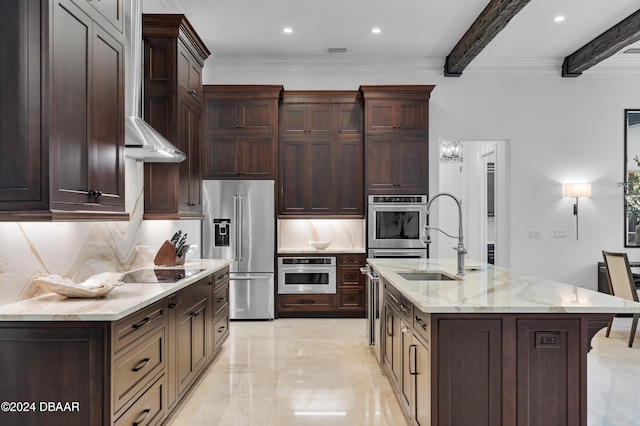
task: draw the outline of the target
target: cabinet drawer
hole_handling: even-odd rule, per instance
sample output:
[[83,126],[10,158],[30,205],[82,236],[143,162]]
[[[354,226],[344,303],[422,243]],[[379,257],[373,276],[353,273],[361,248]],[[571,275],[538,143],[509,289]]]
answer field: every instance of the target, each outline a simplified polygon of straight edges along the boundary
[[226,340],[229,334],[229,320],[228,309],[224,309],[221,313],[216,319],[214,325],[214,339],[215,345],[214,352],[217,352]]
[[403,320],[407,322],[408,324],[412,324],[414,319],[413,316],[413,303],[411,302],[401,294],[399,296],[397,309],[401,316]]
[[383,280],[384,294],[384,298],[394,309],[399,310],[399,297],[400,295],[398,290],[386,280],[382,279]]
[[419,310],[414,307],[413,314],[413,329],[416,334],[424,339],[424,343],[429,344],[430,340],[430,315],[426,314]]
[[364,310],[365,306],[365,291],[363,287],[358,288],[356,287],[349,287],[351,288],[338,289],[338,304],[339,304],[338,308],[341,310]]
[[229,287],[228,283],[222,287],[218,288],[214,291],[213,298],[213,310],[214,316],[217,316],[222,309],[228,306],[229,298]]
[[165,415],[165,398],[166,388],[164,375],[162,376],[117,420],[115,421],[114,426],[145,425],[143,426],[160,424]]
[[285,311],[296,311],[300,312],[311,311],[327,311],[334,310],[335,306],[335,295],[308,294],[295,295],[292,294],[288,295],[278,295],[279,305],[279,309]]
[[359,268],[343,267],[338,269],[338,286],[362,286],[361,279],[362,275],[360,272]]
[[214,286],[216,289],[228,282],[229,278],[229,269],[230,268],[226,267],[214,273]]
[[346,255],[340,255],[337,260],[338,265],[351,266],[364,266],[365,262],[365,255],[361,254],[344,254]]
[[113,381],[114,411],[117,412],[133,398],[138,392],[146,387],[152,379],[164,370],[165,366],[165,328],[160,328],[154,333],[132,348],[115,359],[113,365]]
[[157,327],[165,324],[166,314],[165,307],[166,300],[162,300],[123,319],[116,322],[112,325],[112,330],[113,340],[112,345],[114,354],[116,354],[140,337],[143,336]]
[[211,287],[213,276],[209,276],[182,289],[176,293],[176,312],[177,316],[181,316],[186,313],[191,311],[199,303],[204,299],[210,298]]

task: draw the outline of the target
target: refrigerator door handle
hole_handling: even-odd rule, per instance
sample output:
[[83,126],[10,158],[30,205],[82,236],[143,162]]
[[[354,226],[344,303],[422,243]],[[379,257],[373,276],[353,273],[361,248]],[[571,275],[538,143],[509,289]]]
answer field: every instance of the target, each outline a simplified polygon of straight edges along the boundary
[[238,236],[240,225],[239,227],[238,216],[239,204],[238,195],[233,195],[234,202],[233,209],[234,207],[233,217],[235,221],[235,225],[236,231],[234,237],[234,241],[233,256],[235,261],[237,261],[239,256],[238,254],[240,241],[239,242]]
[[238,233],[237,231],[238,237],[238,255],[239,261],[243,261],[243,252],[242,248],[243,242],[243,237],[244,229],[243,231],[244,223],[243,198],[241,195],[238,198],[239,213],[238,214]]

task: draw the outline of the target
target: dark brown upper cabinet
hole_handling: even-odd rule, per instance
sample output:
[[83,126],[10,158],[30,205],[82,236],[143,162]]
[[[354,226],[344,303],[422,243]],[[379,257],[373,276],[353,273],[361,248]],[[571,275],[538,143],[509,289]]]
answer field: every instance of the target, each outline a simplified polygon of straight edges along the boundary
[[297,216],[306,217],[310,216],[363,217],[364,212],[363,180],[364,182],[362,127],[362,104],[358,92],[340,91],[285,91],[280,110],[280,144],[279,215],[288,217]]
[[413,85],[411,86],[361,86],[360,90],[364,98],[365,112],[364,128],[365,132],[365,183],[367,195],[374,194],[428,194],[428,145],[429,97],[434,86]]
[[283,90],[282,86],[274,85],[204,85],[203,98],[204,143],[202,149],[204,174],[204,179],[277,179],[278,173],[278,106]]
[[121,18],[122,0],[107,1],[104,5],[88,6],[81,2],[66,0],[47,2],[31,0],[7,3],[0,20],[0,38],[5,39],[0,67],[0,117],[0,220],[128,220],[124,205],[124,63],[122,26],[118,23]]
[[201,188],[202,184],[201,161],[200,157],[202,133],[202,70],[209,51],[184,15],[166,14],[144,14],[143,19],[144,59],[144,118],[158,131],[186,155],[187,159],[179,163],[145,163],[145,202],[144,219],[203,219]]

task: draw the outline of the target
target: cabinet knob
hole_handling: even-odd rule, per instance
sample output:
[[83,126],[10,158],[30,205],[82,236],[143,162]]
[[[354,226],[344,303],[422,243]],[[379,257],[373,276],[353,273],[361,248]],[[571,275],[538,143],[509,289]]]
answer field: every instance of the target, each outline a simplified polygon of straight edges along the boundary
[[90,191],[89,190],[87,194],[91,197],[96,198],[97,198],[103,195],[102,191],[94,190]]
[[195,89],[190,89],[189,92],[191,95],[195,95],[197,93]]

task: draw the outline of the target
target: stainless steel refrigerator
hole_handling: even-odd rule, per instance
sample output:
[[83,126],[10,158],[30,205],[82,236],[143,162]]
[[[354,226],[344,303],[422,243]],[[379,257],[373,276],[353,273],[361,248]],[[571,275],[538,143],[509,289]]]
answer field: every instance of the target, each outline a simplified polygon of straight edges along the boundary
[[275,233],[274,180],[205,180],[203,186],[203,207],[205,218],[202,231],[203,258],[233,259],[230,268],[230,319],[274,319],[274,265]]

